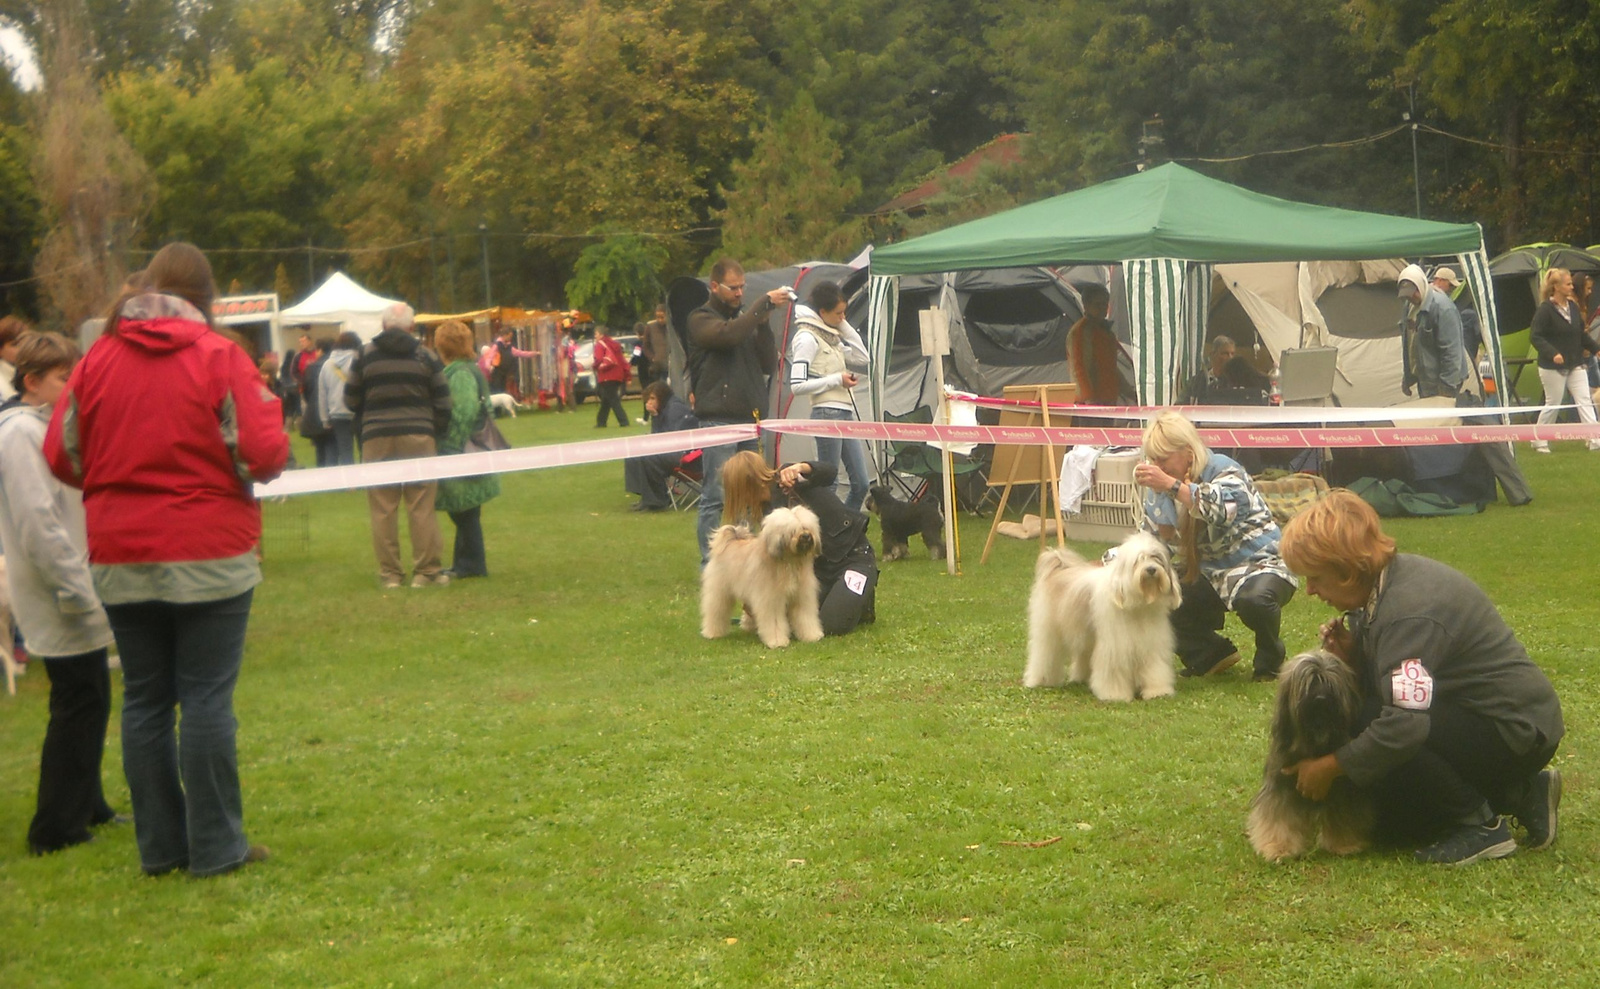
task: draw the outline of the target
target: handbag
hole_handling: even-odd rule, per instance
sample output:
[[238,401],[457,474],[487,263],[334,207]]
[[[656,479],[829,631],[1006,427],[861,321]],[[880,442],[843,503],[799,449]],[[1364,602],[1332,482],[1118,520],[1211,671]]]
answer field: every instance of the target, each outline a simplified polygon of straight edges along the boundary
[[510,449],[510,445],[496,425],[492,413],[492,406],[482,378],[478,376],[478,387],[480,398],[480,412],[477,424],[467,438],[463,452],[468,453],[476,453]]

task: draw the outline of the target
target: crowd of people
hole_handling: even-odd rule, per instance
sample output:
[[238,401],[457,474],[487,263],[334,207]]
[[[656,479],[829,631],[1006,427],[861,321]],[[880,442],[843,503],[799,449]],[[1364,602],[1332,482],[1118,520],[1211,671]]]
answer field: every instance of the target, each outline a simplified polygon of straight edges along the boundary
[[[251,359],[212,324],[213,275],[200,250],[180,242],[161,249],[114,303],[101,338],[83,358],[67,340],[0,320],[0,355],[13,396],[0,406],[0,524],[17,624],[51,679],[51,704],[29,850],[45,855],[92,839],[93,829],[122,818],[105,799],[99,771],[112,700],[106,650],[115,641],[124,671],[123,755],[141,867],[148,874],[220,875],[269,856],[244,833],[232,704],[259,567],[260,514],[250,484],[276,477],[290,459],[284,414],[293,406],[323,465],[405,459],[483,449],[495,385],[465,323],[444,321],[424,347],[409,305],[390,306],[374,339],[304,340],[290,372]],[[1231,610],[1251,633],[1253,678],[1274,682],[1287,658],[1281,615],[1299,587],[1344,613],[1322,627],[1318,644],[1361,675],[1362,721],[1346,746],[1289,767],[1303,796],[1319,801],[1340,776],[1373,793],[1384,837],[1418,844],[1419,862],[1460,863],[1503,856],[1518,847],[1507,818],[1520,824],[1527,848],[1554,842],[1562,779],[1551,763],[1564,732],[1559,698],[1485,594],[1465,576],[1441,563],[1398,552],[1366,502],[1339,490],[1279,528],[1247,469],[1205,445],[1191,420],[1170,409],[1148,423],[1134,480],[1142,489],[1138,525],[1165,544],[1181,577],[1181,602],[1171,617],[1182,674],[1215,676],[1242,658],[1222,629]],[[773,509],[803,505],[817,516],[821,538],[814,563],[824,635],[844,635],[875,620],[880,573],[860,504],[871,475],[857,441],[818,443],[816,459],[771,466],[751,441],[704,449],[697,537],[703,566],[710,532],[728,522],[757,529]],[[685,319],[690,392],[678,397],[664,378],[665,323],[644,333],[644,407],[655,433],[763,419],[780,356],[768,316],[796,298],[778,287],[745,308],[743,267],[726,258],[712,266],[708,300]],[[488,574],[480,509],[501,492],[497,475],[367,488],[379,585],[424,588]],[[813,418],[849,421],[868,354],[837,284],[819,283],[795,309],[788,384],[810,398]],[[1414,383],[1426,395],[1451,394],[1464,380],[1460,321],[1444,293],[1456,280],[1446,268],[1430,282],[1408,269],[1400,281],[1416,312]],[[1594,354],[1569,275],[1551,277],[1533,331],[1547,393],[1587,388],[1575,375]],[[1069,337],[1091,395],[1111,385],[1103,299],[1086,295],[1085,315]],[[646,512],[669,506],[665,485],[681,454],[630,459],[624,478]],[[1221,337],[1192,393],[1224,390],[1237,354]],[[615,384],[624,355],[601,333],[595,360],[600,385]],[[445,570],[438,511],[455,525],[453,564]],[[603,388],[599,419],[621,412],[620,389]],[[398,521],[404,504],[411,545],[409,568],[402,559]],[[522,355],[503,336],[492,345],[508,362]],[[850,481],[845,498],[836,493],[841,464]]]

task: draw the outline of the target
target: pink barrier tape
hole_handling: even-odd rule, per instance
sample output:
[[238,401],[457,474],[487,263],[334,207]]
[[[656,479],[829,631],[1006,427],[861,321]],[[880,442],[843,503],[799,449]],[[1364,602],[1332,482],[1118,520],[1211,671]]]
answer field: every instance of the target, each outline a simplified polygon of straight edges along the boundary
[[[760,432],[889,441],[1025,445],[1140,446],[1143,431],[1130,428],[1008,426],[963,426],[928,424],[782,419],[656,434],[348,466],[290,471],[270,483],[254,485],[255,496],[261,499],[413,483],[425,483],[452,478],[621,460],[630,457],[680,452],[756,439]],[[1222,448],[1395,447],[1493,443],[1513,441],[1600,440],[1600,424],[1482,425],[1442,427],[1201,428],[1199,432],[1208,445]]]
[[453,478],[620,460],[630,457],[684,452],[705,447],[731,444],[756,439],[759,431],[755,424],[738,424],[593,441],[355,465],[291,471],[268,483],[255,485],[254,492],[258,499],[414,483],[424,483]]
[[[1095,419],[1148,419],[1166,411],[1178,411],[1194,422],[1225,423],[1244,425],[1324,425],[1330,423],[1388,423],[1410,419],[1431,421],[1447,418],[1486,418],[1542,412],[1546,407],[1538,406],[1456,408],[1452,406],[1367,408],[1271,406],[1098,406],[1051,403],[1047,406],[1053,414]],[[988,408],[1039,410],[1039,403],[955,393],[952,400]],[[1558,410],[1576,407],[1567,405],[1550,407]]]
[[[1450,445],[1540,440],[1600,440],[1600,424],[1549,425],[1353,428],[1291,428],[1199,429],[1207,444],[1215,447],[1292,448],[1319,447],[1349,448]],[[835,436],[862,440],[1040,445],[1140,446],[1142,430],[1122,428],[1013,426],[952,426],[933,424],[828,421],[824,420],[770,420],[760,424],[764,431],[815,436]]]

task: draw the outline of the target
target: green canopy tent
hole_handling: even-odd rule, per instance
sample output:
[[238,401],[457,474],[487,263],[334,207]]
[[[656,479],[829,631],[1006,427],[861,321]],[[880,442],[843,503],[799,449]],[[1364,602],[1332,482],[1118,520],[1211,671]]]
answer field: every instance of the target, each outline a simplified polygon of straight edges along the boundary
[[1456,255],[1486,325],[1484,334],[1499,380],[1506,380],[1498,342],[1492,286],[1480,226],[1419,220],[1291,202],[1246,190],[1173,164],[1048,199],[873,251],[869,342],[875,352],[875,410],[881,419],[881,378],[896,317],[899,275],[1038,265],[1121,264],[1130,336],[1138,351],[1137,374],[1140,400],[1148,404],[1167,404],[1201,361],[1213,263],[1235,262],[1359,260]]

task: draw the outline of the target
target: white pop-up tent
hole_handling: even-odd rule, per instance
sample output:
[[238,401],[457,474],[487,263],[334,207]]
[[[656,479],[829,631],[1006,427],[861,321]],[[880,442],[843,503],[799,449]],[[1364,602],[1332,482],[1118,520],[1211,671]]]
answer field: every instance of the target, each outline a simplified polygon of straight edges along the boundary
[[400,301],[379,296],[367,290],[341,272],[335,271],[308,297],[296,305],[280,312],[280,325],[291,326],[308,324],[339,325],[342,329],[355,332],[365,343],[381,332],[381,315],[384,310]]

